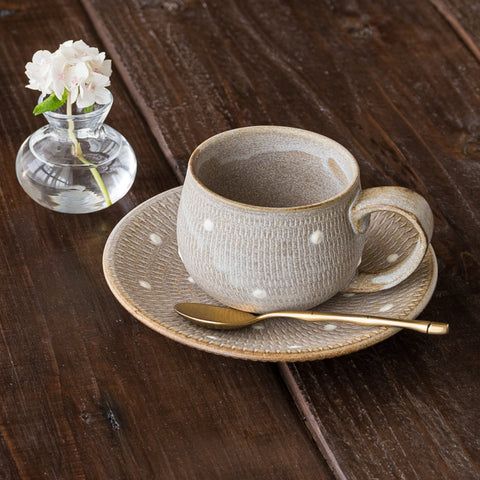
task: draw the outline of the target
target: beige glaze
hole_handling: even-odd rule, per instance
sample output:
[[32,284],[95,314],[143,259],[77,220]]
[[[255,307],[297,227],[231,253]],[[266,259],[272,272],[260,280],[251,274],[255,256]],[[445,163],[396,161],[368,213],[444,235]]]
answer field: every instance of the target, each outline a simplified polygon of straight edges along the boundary
[[[369,327],[333,322],[325,324],[297,321],[285,318],[270,319],[252,327],[236,330],[211,330],[192,323],[174,312],[174,304],[186,301],[217,305],[219,304],[194,283],[177,254],[176,219],[182,186],[152,197],[126,215],[110,235],[104,251],[103,264],[106,279],[114,295],[129,312],[150,328],[173,340],[211,353],[249,360],[268,361],[294,361],[330,358],[354,352],[382,341],[398,332],[398,328],[384,327]],[[361,314],[403,319],[414,319],[422,312],[433,294],[437,278],[437,262],[431,245],[417,270],[404,281],[392,288],[372,293],[340,293],[314,310],[320,310],[345,314]],[[366,234],[366,246],[363,253],[361,266],[367,272],[382,270],[393,263],[401,261],[416,246],[412,226],[401,215],[390,212],[377,212],[372,215],[370,226]]]
[[[179,207],[177,223],[177,240],[182,261],[194,281],[212,297],[224,304],[242,310],[261,312],[282,309],[309,309],[325,301],[340,291],[370,292],[392,287],[410,275],[419,265],[425,254],[433,229],[432,213],[426,201],[420,195],[401,187],[384,187],[361,191],[358,165],[353,157],[344,147],[322,135],[288,127],[260,126],[231,130],[212,137],[197,148],[191,157]],[[370,214],[376,211],[390,211],[402,215],[410,222],[417,237],[416,246],[407,256],[396,253],[402,260],[393,262],[380,271],[357,274],[365,242],[364,234],[369,224]]]

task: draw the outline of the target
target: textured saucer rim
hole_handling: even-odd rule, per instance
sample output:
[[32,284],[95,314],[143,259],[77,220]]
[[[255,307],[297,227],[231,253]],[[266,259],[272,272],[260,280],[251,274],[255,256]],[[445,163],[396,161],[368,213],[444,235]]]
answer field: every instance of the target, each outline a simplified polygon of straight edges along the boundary
[[[161,193],[147,200],[130,211],[114,228],[110,234],[105,245],[102,259],[104,275],[108,286],[115,297],[124,308],[139,321],[156,332],[181,344],[218,355],[248,360],[270,362],[288,362],[307,361],[332,358],[356,352],[381,342],[396,334],[403,329],[388,327],[378,327],[373,334],[356,341],[348,341],[330,348],[323,348],[292,352],[253,349],[235,348],[204,341],[177,331],[164,324],[160,323],[144,312],[141,305],[130,300],[125,293],[121,280],[117,281],[114,262],[118,240],[126,231],[133,220],[146,210],[151,209],[154,205],[161,204],[163,199],[178,196],[177,207],[182,187],[180,186]],[[400,319],[415,319],[427,305],[433,295],[436,285],[438,274],[438,268],[435,254],[431,244],[421,264],[428,266],[428,285],[420,299],[412,309],[405,315],[399,316]],[[231,330],[231,335],[235,335],[235,330]],[[187,297],[181,301],[190,301]],[[177,315],[172,309],[172,315]],[[212,303],[217,303],[212,298]],[[369,312],[357,312],[360,314]]]

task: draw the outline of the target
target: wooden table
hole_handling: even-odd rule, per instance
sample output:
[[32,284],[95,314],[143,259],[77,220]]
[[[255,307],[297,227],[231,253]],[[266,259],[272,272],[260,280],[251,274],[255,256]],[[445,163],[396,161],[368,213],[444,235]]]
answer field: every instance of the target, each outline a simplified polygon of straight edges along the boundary
[[[480,479],[480,390],[479,377],[480,277],[480,66],[479,3],[465,0],[396,1],[264,0],[20,0],[0,3],[1,157],[0,434],[0,479]],[[102,251],[110,232],[125,214],[145,200],[182,182],[189,154],[201,141],[225,129],[256,124],[290,125],[322,133],[347,146],[360,162],[364,186],[395,184],[411,188],[426,196],[434,212],[436,225],[433,241],[439,264],[438,287],[422,318],[450,322],[451,332],[447,337],[428,337],[404,331],[375,346],[344,357],[304,363],[259,363],[223,357],[192,349],[157,334],[128,314],[111,294],[102,272]],[[52,50],[69,38],[81,39],[106,51],[115,64],[111,87],[115,101],[107,122],[128,137],[138,157],[138,175],[130,193],[110,209],[87,215],[58,214],[36,205],[23,191],[15,178],[15,155],[23,139],[46,122],[31,113],[37,96],[25,88],[24,66],[38,48]]]

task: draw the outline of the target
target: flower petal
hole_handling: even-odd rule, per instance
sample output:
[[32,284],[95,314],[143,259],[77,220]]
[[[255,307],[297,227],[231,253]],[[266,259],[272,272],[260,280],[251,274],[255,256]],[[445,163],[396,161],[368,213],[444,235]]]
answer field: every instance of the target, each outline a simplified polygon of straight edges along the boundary
[[77,89],[80,84],[85,82],[89,78],[90,72],[85,63],[81,62],[73,65],[69,66],[65,69],[64,77],[66,88],[70,90],[75,88]]
[[103,104],[109,102],[110,96],[106,88],[110,85],[110,76],[112,72],[112,60],[105,60],[105,52],[100,52],[97,48],[88,46],[83,40],[69,40],[62,43],[56,51],[52,53],[47,50],[39,50],[33,55],[32,62],[26,63],[25,72],[29,80],[27,88],[38,90],[48,94],[53,91],[60,100],[67,89],[70,93],[72,103],[76,102],[79,108],[85,108],[97,103]]

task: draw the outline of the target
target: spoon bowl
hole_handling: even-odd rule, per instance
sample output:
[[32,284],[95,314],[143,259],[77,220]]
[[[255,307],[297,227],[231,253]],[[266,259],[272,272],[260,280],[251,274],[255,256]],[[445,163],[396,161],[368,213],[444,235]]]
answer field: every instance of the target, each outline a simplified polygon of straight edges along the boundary
[[417,320],[402,320],[362,315],[340,314],[335,313],[304,311],[285,311],[273,312],[257,315],[232,308],[196,303],[180,303],[175,305],[174,310],[183,317],[201,326],[216,329],[236,329],[246,327],[268,318],[291,318],[306,321],[329,321],[351,323],[364,326],[379,326],[404,328],[427,334],[440,335],[448,333],[449,329],[449,324]]

